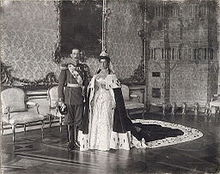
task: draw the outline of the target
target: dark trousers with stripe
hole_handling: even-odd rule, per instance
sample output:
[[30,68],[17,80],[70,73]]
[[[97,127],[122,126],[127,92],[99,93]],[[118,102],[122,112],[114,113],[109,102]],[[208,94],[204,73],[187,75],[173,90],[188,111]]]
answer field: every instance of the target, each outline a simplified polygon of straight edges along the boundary
[[67,125],[67,129],[68,137],[69,142],[77,142],[77,137],[78,137],[77,135],[79,127],[81,126],[83,113],[83,104],[75,105],[68,105],[67,103],[67,108],[68,112],[64,119],[64,124]]

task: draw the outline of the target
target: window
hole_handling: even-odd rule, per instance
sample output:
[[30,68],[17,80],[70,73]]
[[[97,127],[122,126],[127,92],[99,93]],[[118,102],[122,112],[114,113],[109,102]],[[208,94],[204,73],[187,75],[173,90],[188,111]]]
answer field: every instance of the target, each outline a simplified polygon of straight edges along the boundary
[[152,77],[160,77],[160,72],[152,72]]
[[161,97],[161,93],[160,88],[152,88],[152,97],[155,98],[160,98]]

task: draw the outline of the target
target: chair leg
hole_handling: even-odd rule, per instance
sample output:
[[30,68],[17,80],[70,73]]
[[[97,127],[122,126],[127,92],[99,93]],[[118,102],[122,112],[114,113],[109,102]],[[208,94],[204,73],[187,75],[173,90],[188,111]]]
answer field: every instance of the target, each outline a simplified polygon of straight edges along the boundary
[[4,126],[2,121],[1,123],[1,130],[2,136],[4,133]]
[[163,103],[162,105],[162,109],[163,111],[162,110],[164,117],[166,114],[166,104]]
[[26,124],[24,124],[24,132],[26,135]]
[[51,129],[52,123],[52,115],[49,115],[49,126]]
[[145,115],[146,111],[145,108],[142,113],[142,119],[145,119]]
[[59,120],[60,128],[60,132],[62,132],[62,117],[60,117]]
[[41,132],[42,134],[42,140],[44,137],[44,121],[42,120]]
[[13,138],[13,142],[15,142],[15,129],[16,125],[12,125]]

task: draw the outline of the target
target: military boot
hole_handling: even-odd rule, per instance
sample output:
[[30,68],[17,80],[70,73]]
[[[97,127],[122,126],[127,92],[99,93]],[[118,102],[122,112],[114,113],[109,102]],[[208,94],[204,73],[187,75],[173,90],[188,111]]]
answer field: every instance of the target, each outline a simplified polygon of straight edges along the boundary
[[74,138],[75,146],[76,148],[80,148],[80,143],[78,141],[78,132],[79,130],[77,126],[74,128]]
[[68,128],[68,147],[67,145],[68,150],[73,150],[75,147],[74,136],[75,138],[74,133],[74,131],[73,126],[69,125],[67,126]]

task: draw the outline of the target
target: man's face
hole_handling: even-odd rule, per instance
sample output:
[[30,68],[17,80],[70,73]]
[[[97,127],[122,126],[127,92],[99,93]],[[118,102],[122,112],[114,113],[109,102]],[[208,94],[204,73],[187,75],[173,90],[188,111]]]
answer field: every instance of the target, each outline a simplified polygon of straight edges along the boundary
[[74,59],[78,60],[80,56],[80,51],[78,49],[74,49],[73,48],[71,56],[73,60]]

